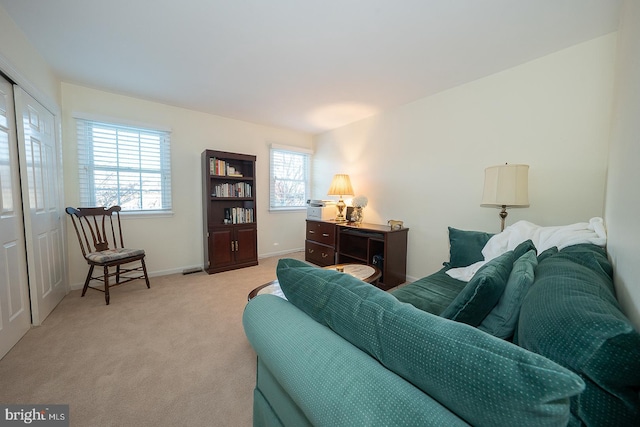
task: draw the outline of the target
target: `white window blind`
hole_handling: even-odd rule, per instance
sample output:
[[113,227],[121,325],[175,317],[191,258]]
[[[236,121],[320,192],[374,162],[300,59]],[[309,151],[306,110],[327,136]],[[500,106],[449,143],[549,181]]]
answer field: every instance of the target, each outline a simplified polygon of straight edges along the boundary
[[80,197],[81,206],[107,206],[120,205],[124,211],[162,212],[171,211],[170,132],[100,122],[91,120],[77,119],[77,127]]
[[306,202],[309,197],[310,191],[310,163],[311,153],[309,150],[280,146],[272,145],[270,151],[270,210],[277,210],[298,209],[306,207]]

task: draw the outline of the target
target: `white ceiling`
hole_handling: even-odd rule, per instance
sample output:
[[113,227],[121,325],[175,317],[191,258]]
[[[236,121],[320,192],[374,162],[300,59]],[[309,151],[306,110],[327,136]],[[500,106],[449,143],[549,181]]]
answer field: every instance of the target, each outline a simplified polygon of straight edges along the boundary
[[335,128],[379,112],[488,75],[616,30],[621,0],[121,0],[0,0],[0,4],[64,81],[246,121],[316,133]]

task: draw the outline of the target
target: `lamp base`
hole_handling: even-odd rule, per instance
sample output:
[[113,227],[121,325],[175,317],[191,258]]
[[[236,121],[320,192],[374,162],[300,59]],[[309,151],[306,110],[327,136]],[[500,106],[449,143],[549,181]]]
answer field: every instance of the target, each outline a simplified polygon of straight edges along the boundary
[[505,225],[505,220],[508,214],[506,210],[506,205],[502,205],[502,209],[499,214],[499,215],[501,219],[501,232],[504,231]]
[[336,205],[336,206],[338,210],[338,214],[335,219],[335,222],[347,222],[347,220],[344,215],[343,212],[346,205],[342,199],[341,196],[339,200]]

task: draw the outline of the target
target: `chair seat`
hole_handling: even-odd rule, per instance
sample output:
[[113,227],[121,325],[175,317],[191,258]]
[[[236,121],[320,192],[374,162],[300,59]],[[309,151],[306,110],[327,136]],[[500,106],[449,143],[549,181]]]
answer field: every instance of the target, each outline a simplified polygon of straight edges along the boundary
[[86,255],[86,259],[92,262],[97,263],[106,263],[118,260],[122,260],[128,258],[140,256],[145,254],[145,250],[141,249],[116,248],[102,251],[89,253]]

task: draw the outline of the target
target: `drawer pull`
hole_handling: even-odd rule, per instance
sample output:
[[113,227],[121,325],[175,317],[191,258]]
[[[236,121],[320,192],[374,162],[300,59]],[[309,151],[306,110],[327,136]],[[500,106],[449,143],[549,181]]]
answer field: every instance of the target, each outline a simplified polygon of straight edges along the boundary
[[329,234],[327,233],[323,233],[322,236],[325,237],[329,237]]
[[326,253],[322,253],[322,257],[325,258],[329,255]]
[[312,249],[308,249],[309,254],[310,253],[313,253],[315,251]]
[[311,230],[309,230],[308,233],[311,234],[315,234],[315,232]]

